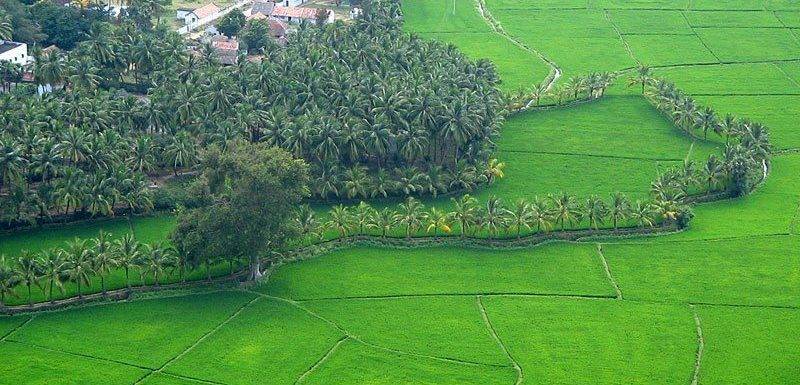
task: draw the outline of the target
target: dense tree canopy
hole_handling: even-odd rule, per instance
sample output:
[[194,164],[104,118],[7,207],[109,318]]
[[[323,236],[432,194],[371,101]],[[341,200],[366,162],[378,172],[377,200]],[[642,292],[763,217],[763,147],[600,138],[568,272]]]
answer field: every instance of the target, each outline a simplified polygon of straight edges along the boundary
[[386,196],[396,194],[438,194],[454,189],[470,189],[491,179],[497,170],[489,161],[502,118],[496,71],[489,61],[472,62],[456,49],[401,32],[399,4],[395,1],[374,0],[355,24],[302,25],[285,48],[270,49],[262,61],[240,60],[238,66],[221,66],[209,46],[187,51],[184,39],[165,28],[143,29],[129,22],[97,25],[69,55],[37,55],[34,70],[35,83],[55,86],[56,92],[39,97],[24,93],[22,87],[0,97],[0,174],[3,190],[20,192],[3,196],[2,216],[13,223],[59,211],[110,214],[124,202],[142,202],[124,191],[144,191],[145,175],[190,169],[198,163],[196,150],[214,143],[222,147],[235,137],[281,147],[312,165],[312,193],[319,198]]
[[295,206],[308,196],[308,168],[304,161],[294,159],[284,150],[261,143],[232,145],[226,152],[209,154],[205,163],[204,175],[215,202],[210,206],[183,213],[179,216],[179,224],[171,239],[179,250],[188,256],[187,260],[201,261],[220,257],[249,259],[251,268],[250,278],[256,279],[261,275],[260,260],[270,252],[279,250],[298,233],[292,221]]

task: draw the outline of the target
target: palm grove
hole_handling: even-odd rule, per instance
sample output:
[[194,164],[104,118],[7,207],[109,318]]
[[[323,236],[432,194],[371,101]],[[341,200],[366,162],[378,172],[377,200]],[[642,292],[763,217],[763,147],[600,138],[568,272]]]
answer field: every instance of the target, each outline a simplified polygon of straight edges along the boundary
[[[239,138],[281,147],[311,164],[311,192],[319,198],[436,193],[480,184],[502,117],[497,113],[501,98],[493,65],[488,62],[473,62],[464,58],[456,49],[401,33],[397,2],[377,2],[358,23],[347,26],[338,24],[322,28],[302,26],[285,49],[270,49],[260,63],[241,59],[238,66],[224,67],[216,62],[214,51],[203,45],[190,52],[182,38],[162,28],[149,29],[130,23],[94,25],[89,38],[64,57],[56,53],[37,55],[33,70],[35,83],[57,85],[58,91],[39,97],[30,94],[30,88],[20,87],[0,96],[2,133],[0,137],[0,178],[3,190],[2,217],[13,224],[29,222],[56,214],[110,215],[121,206],[140,211],[150,206],[144,180],[167,170],[177,173],[198,163],[197,149]],[[412,191],[402,186],[406,180],[429,181],[427,190]],[[128,93],[120,89],[143,90],[144,94]]]

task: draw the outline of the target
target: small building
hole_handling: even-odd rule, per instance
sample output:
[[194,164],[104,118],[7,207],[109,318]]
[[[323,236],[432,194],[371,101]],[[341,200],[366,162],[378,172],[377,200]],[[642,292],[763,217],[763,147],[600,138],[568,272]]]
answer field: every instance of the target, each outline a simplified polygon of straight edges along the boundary
[[279,0],[276,2],[279,2],[281,6],[288,7],[297,7],[307,2],[307,0]]
[[221,10],[217,5],[212,2],[208,4],[198,8],[188,11],[184,9],[182,10],[178,10],[176,16],[181,15],[183,11],[183,18],[184,24],[188,25],[192,25],[217,13]]
[[309,22],[316,22],[317,18],[317,14],[320,10],[326,14],[325,20],[325,24],[329,24],[334,22],[335,18],[334,12],[331,10],[319,8],[293,7],[277,6],[273,9],[272,17],[276,18],[276,19],[292,23],[299,24],[304,21]]
[[6,61],[21,65],[27,65],[32,61],[32,57],[28,55],[27,44],[9,41],[0,40],[0,61]]
[[189,8],[177,8],[176,11],[176,20],[180,20],[183,21],[189,14],[193,12],[193,9]]
[[215,51],[221,64],[228,65],[234,65],[238,63],[239,47],[239,42],[234,38],[228,38],[224,36],[216,36],[212,38],[211,44]]
[[362,9],[357,7],[354,7],[350,10],[349,15],[350,19],[356,19],[362,15],[363,13]]
[[273,10],[275,6],[275,2],[269,0],[265,1],[259,1],[254,2],[248,16],[250,18],[259,18],[268,17],[272,15]]

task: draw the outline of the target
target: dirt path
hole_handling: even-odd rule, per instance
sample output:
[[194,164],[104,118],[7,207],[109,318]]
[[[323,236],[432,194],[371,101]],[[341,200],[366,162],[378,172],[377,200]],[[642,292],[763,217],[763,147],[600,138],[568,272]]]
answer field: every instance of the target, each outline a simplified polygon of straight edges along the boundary
[[[477,8],[481,17],[492,29],[496,33],[522,49],[537,56],[549,66],[551,67],[551,73],[544,81],[544,91],[548,91],[552,89],[558,79],[562,76],[562,72],[559,66],[553,61],[537,50],[529,47],[512,36],[507,33],[499,22],[492,16],[487,7],[484,0],[476,0]],[[534,103],[533,99],[526,104],[525,109],[529,108]]]

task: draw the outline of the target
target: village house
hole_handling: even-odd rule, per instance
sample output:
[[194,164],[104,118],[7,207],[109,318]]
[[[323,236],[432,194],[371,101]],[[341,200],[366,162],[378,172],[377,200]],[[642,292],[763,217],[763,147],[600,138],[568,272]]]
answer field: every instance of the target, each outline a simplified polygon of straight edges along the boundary
[[28,55],[27,44],[9,41],[0,40],[0,61],[6,61],[21,65],[25,65],[31,62],[33,58]]
[[176,18],[183,21],[185,25],[191,25],[196,23],[221,11],[221,9],[217,5],[213,3],[208,4],[203,6],[195,9],[179,8],[176,12]]
[[[273,10],[272,17],[284,21],[292,23],[299,24],[304,21],[309,22],[316,22],[317,18],[317,13],[320,9],[316,8],[294,7],[276,6]],[[322,8],[322,12],[325,12],[325,24],[329,24],[334,22],[335,18],[334,11]]]
[[238,63],[239,47],[239,42],[234,38],[229,38],[219,35],[221,36],[214,36],[211,41],[212,46],[216,52],[220,63],[226,65],[234,65]]

